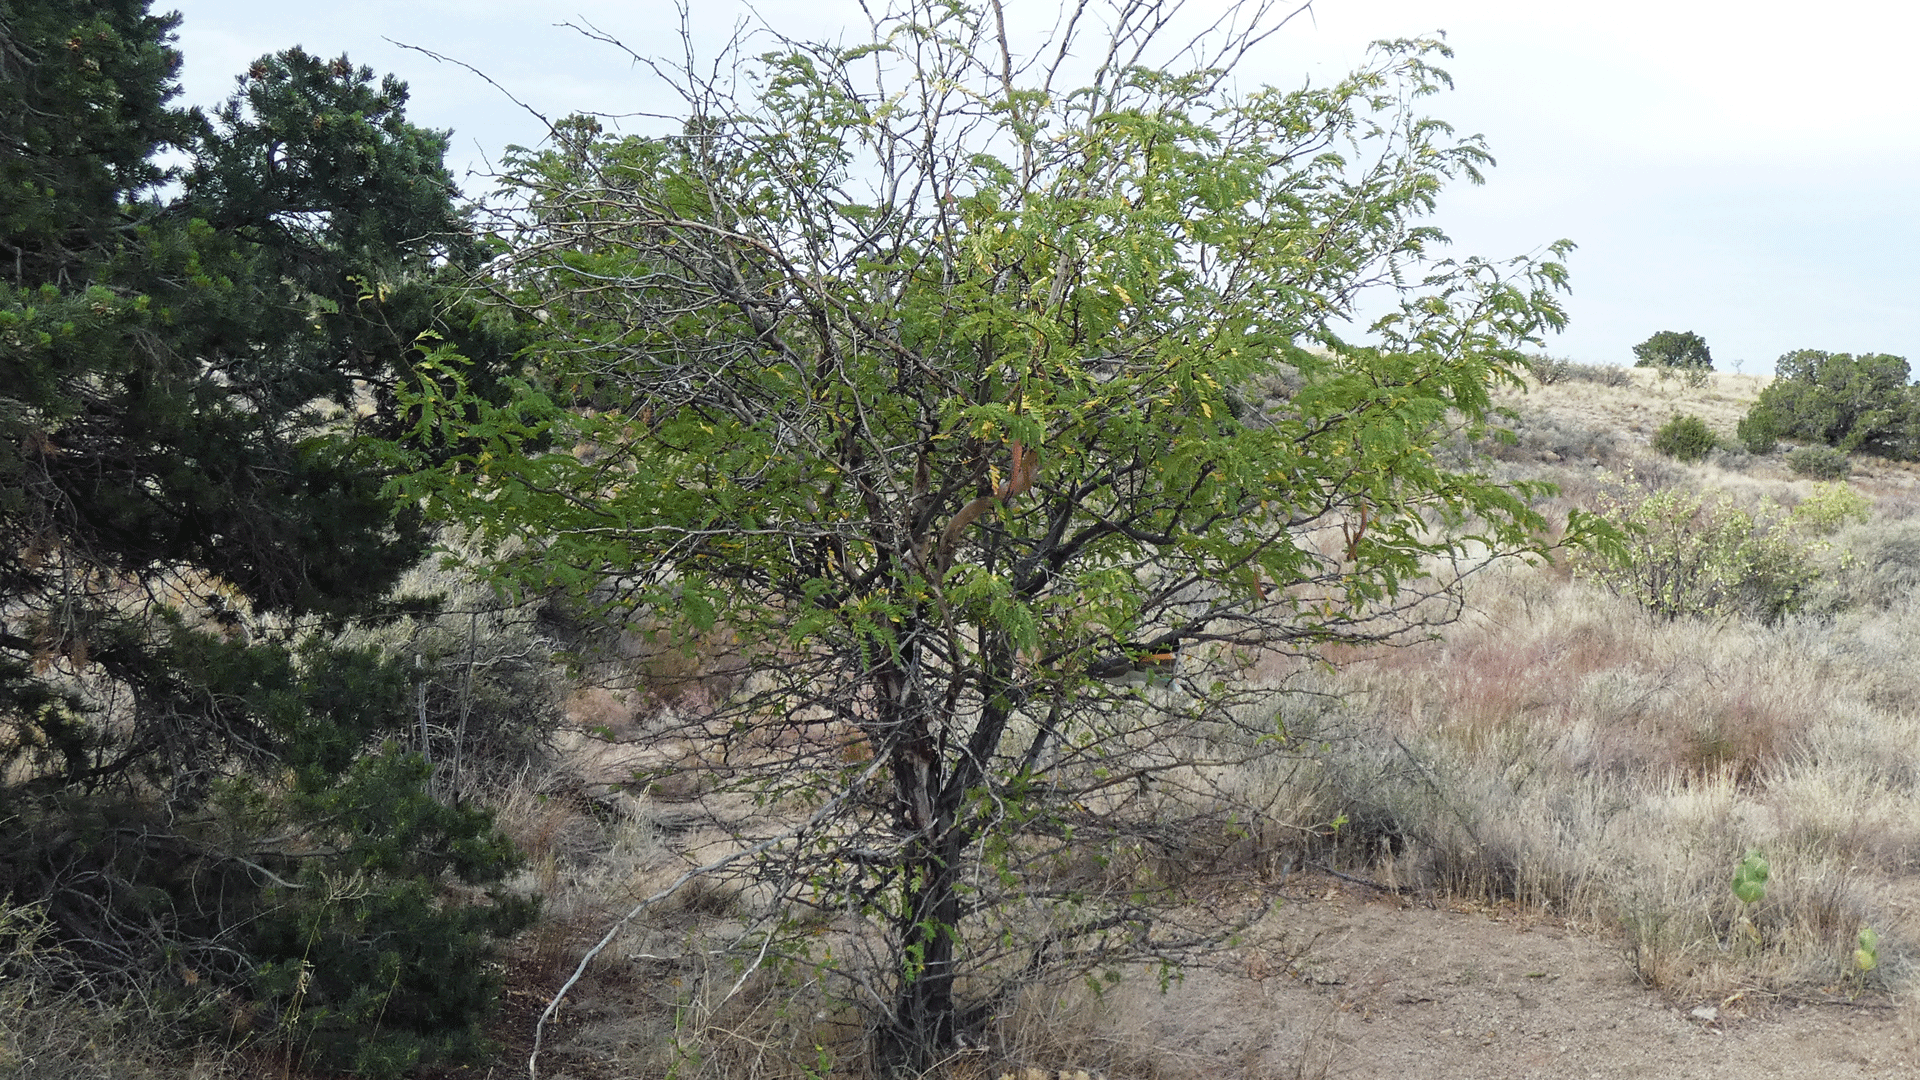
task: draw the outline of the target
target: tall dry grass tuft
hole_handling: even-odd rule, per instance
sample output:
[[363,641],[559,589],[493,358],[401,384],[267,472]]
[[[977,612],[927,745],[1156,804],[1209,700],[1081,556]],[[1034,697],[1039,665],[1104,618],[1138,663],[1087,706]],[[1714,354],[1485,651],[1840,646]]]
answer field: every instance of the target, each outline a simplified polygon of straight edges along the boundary
[[0,900],[0,1075],[12,1080],[157,1080],[184,1077],[194,1080],[224,1080],[253,1075],[240,1050],[209,1042],[196,1044],[195,1037],[214,1027],[244,1037],[245,1008],[229,994],[196,993],[190,981],[168,986],[150,985],[133,994],[104,995],[91,986],[84,971],[52,941],[52,927],[37,906]]

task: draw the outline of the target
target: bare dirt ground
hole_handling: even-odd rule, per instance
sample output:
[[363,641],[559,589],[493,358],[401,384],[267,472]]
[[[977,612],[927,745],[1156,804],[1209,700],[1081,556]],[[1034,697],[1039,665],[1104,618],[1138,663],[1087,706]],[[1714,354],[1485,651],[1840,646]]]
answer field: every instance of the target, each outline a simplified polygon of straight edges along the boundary
[[[1786,998],[1758,991],[1713,1001],[1677,1001],[1640,985],[1613,934],[1567,927],[1540,913],[1388,895],[1316,871],[1296,874],[1281,891],[1286,901],[1269,921],[1265,943],[1222,954],[1215,966],[1190,969],[1163,994],[1147,977],[1122,983],[1097,1004],[1067,1004],[1061,1021],[1082,1028],[1067,1040],[1109,1060],[1141,1062],[1139,1069],[1074,1059],[1035,1060],[1013,1078],[1168,1076],[1230,1078],[1435,1078],[1439,1080],[1748,1080],[1843,1080],[1920,1075],[1920,1033],[1911,1013],[1883,995],[1837,992]],[[633,1042],[669,1037],[670,1024],[652,1016],[672,994],[656,983],[659,972],[612,970],[580,987],[579,1006],[550,1032],[543,1076],[553,1080],[600,1080],[649,1074]],[[502,1038],[512,1047],[490,1075],[525,1075],[526,1038],[545,996],[528,989],[510,1003]],[[1114,1055],[1099,1052],[1108,1040],[1126,1045]]]
[[1915,1075],[1920,1069],[1920,1047],[1907,1014],[1883,996],[1815,995],[1791,1000],[1758,992],[1718,1002],[1674,1001],[1640,986],[1616,939],[1507,910],[1467,907],[1452,909],[1381,894],[1316,874],[1291,882],[1278,918],[1288,927],[1284,948],[1249,951],[1212,971],[1193,971],[1167,994],[1140,995],[1119,1009],[1136,1022],[1150,1015],[1148,1038],[1161,1054],[1220,1065],[1216,1075],[1473,1078],[1479,1080],[1550,1078],[1845,1078]]

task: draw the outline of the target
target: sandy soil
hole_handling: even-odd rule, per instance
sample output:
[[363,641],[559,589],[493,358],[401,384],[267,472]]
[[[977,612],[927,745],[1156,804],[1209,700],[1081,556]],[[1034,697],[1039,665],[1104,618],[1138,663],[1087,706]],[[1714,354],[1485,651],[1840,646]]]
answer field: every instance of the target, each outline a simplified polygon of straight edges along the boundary
[[[1616,939],[1509,909],[1440,905],[1371,890],[1314,871],[1293,877],[1262,944],[1222,954],[1218,965],[1191,970],[1164,995],[1143,979],[1109,992],[1091,1036],[1131,1044],[1109,1060],[1152,1061],[1152,1074],[1228,1078],[1432,1078],[1436,1080],[1843,1080],[1920,1075],[1920,1021],[1884,996],[1816,993],[1794,999],[1756,992],[1716,1001],[1675,1001],[1639,985]],[[636,970],[583,985],[578,1007],[550,1033],[545,1080],[609,1080],[646,1074],[639,1043],[665,1038],[670,1026],[652,1017],[672,994],[655,983],[660,973]],[[1035,1080],[1081,1076],[1122,1080],[1130,1071],[1063,1059],[1010,1074]],[[510,1047],[492,1075],[525,1075],[526,1030],[501,1030]],[[524,990],[509,1003],[507,1028],[531,1027],[545,996]]]
[[1615,940],[1498,910],[1444,908],[1376,893],[1316,875],[1289,887],[1280,916],[1288,928],[1282,946],[1250,951],[1215,970],[1193,972],[1169,994],[1131,1002],[1127,1012],[1152,1009],[1151,1042],[1179,1057],[1219,1061],[1222,1075],[1473,1078],[1480,1080],[1548,1078],[1848,1078],[1920,1075],[1920,1051],[1910,1018],[1885,998],[1816,995],[1795,1000],[1756,993],[1721,1002],[1674,1002],[1639,985]]

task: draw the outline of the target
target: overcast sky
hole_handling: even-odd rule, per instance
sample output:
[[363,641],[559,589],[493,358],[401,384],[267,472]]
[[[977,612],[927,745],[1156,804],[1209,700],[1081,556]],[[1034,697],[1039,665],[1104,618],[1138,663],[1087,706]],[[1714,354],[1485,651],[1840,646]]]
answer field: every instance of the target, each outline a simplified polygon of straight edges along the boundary
[[[1561,237],[1573,240],[1571,324],[1548,351],[1588,362],[1632,363],[1631,346],[1657,330],[1692,330],[1706,337],[1720,369],[1770,373],[1779,354],[1796,348],[1897,353],[1920,365],[1920,112],[1911,52],[1920,35],[1920,4],[1835,0],[1819,6],[1719,0],[1321,0],[1273,39],[1246,77],[1286,88],[1330,80],[1363,61],[1369,40],[1447,32],[1456,91],[1428,101],[1430,113],[1488,139],[1499,162],[1483,188],[1456,188],[1438,215],[1460,255],[1517,256]],[[495,159],[507,143],[537,143],[544,128],[476,76],[393,43],[417,45],[471,64],[552,119],[576,110],[647,112],[671,106],[656,82],[619,52],[556,24],[587,21],[641,53],[678,55],[678,14],[669,0],[312,2],[156,0],[155,10],[178,9],[187,101],[205,105],[224,97],[251,58],[294,45],[401,75],[412,87],[411,119],[425,126],[454,129],[455,172]],[[860,18],[855,0],[762,0],[752,10],[793,36],[834,38]],[[735,0],[695,0],[696,37],[715,41],[750,9]],[[1010,0],[1010,10],[1052,9],[1051,0]]]

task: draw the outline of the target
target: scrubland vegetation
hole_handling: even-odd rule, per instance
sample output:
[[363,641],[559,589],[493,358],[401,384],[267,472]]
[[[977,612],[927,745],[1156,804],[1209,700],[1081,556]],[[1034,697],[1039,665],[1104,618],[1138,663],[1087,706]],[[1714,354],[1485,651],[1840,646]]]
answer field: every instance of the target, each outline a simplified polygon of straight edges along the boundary
[[[1336,666],[1266,671],[1270,690],[1236,744],[1211,743],[1212,764],[1158,785],[1150,797],[1181,808],[1230,807],[1215,830],[1170,836],[1055,871],[1107,889],[1180,883],[1218,904],[1258,906],[1272,884],[1316,864],[1426,897],[1508,904],[1619,943],[1621,965],[1648,987],[1679,1000],[1858,997],[1904,1000],[1913,976],[1920,786],[1916,690],[1902,663],[1920,608],[1920,487],[1908,466],[1871,460],[1846,487],[1798,479],[1777,454],[1674,467],[1608,416],[1672,405],[1736,414],[1744,385],[1722,375],[1700,389],[1570,382],[1515,396],[1517,445],[1492,447],[1506,472],[1556,481],[1563,501],[1603,510],[1626,489],[1670,505],[1722,507],[1684,520],[1707,533],[1734,522],[1750,541],[1789,531],[1791,599],[1769,592],[1770,566],[1734,562],[1763,604],[1697,598],[1697,610],[1662,610],[1589,556],[1507,568],[1475,578],[1465,616],[1432,641],[1339,652]],[[861,1068],[865,1020],[799,966],[741,974],[717,949],[767,912],[751,874],[721,872],[645,910],[593,964],[575,993],[586,1004],[549,1050],[555,1075],[666,1071],[703,1075],[800,1076],[830,1054],[838,1069]],[[677,664],[648,676],[646,663],[624,666],[631,690],[579,692],[574,713],[615,737],[555,764],[543,783],[576,799],[516,797],[503,822],[527,844],[551,899],[548,923],[523,950],[526,977],[553,987],[608,921],[716,850],[756,807],[700,794],[698,772],[673,772],[647,734],[702,703]],[[997,1012],[984,1050],[949,1064],[965,1076],[1033,1066],[1088,1068],[1114,1075],[1199,1075],[1214,1068],[1121,1036],[1132,1024],[1060,974],[1030,981]],[[590,812],[575,785],[617,783],[628,767],[659,777],[608,812]],[[1287,944],[1287,906],[1279,905],[1222,950]],[[1760,896],[1744,904],[1732,887],[1737,870],[1756,852],[1770,870]],[[1129,986],[1158,980],[1153,965],[1113,966]]]
[[[1016,56],[994,5],[902,5],[877,18],[867,47],[785,41],[736,85],[681,72],[687,123],[662,138],[622,137],[575,116],[539,151],[514,152],[490,216],[454,205],[440,136],[405,122],[403,86],[296,50],[260,60],[213,118],[169,108],[169,22],[126,0],[80,17],[60,4],[31,7],[32,79],[5,83],[20,205],[0,219],[15,267],[0,289],[0,339],[10,360],[0,439],[0,1069],[13,1076],[1025,1076],[1037,1069],[1171,1077],[1218,1073],[1221,1061],[1155,1044],[1135,1010],[1187,970],[1229,957],[1253,980],[1310,978],[1313,944],[1291,932],[1287,888],[1316,874],[1396,897],[1496,906],[1619,942],[1623,971],[1674,998],[1901,998],[1914,980],[1920,702],[1903,666],[1920,580],[1913,391],[1898,357],[1788,353],[1775,381],[1716,375],[1697,335],[1655,334],[1642,372],[1529,355],[1563,320],[1564,243],[1506,263],[1440,258],[1435,192],[1489,164],[1486,148],[1420,111],[1447,83],[1441,41],[1390,42],[1331,85],[1239,93],[1231,67],[1272,28],[1231,22],[1174,43],[1151,3]],[[1350,342],[1358,295],[1387,281],[1398,302]],[[1134,59],[1072,68],[1084,32]],[[1337,1064],[1322,1047],[1289,1067],[1298,1076]],[[80,88],[126,114],[68,107]]]
[[[1681,1000],[1852,997],[1903,1002],[1911,991],[1920,894],[1920,695],[1904,667],[1908,643],[1920,628],[1920,479],[1908,465],[1864,458],[1846,486],[1800,479],[1778,454],[1675,466],[1615,417],[1685,408],[1731,418],[1753,383],[1724,376],[1693,391],[1642,379],[1623,386],[1574,379],[1511,396],[1516,442],[1483,446],[1510,475],[1553,479],[1563,502],[1603,510],[1633,493],[1681,506],[1725,507],[1685,521],[1709,533],[1734,516],[1750,540],[1791,531],[1791,610],[1699,600],[1700,610],[1662,611],[1589,556],[1476,576],[1465,615],[1432,641],[1340,652],[1335,668],[1268,669],[1241,733],[1210,744],[1211,763],[1160,780],[1147,798],[1185,810],[1222,808],[1216,826],[1054,862],[1056,880],[1104,890],[1179,885],[1197,903],[1238,907],[1249,925],[1225,952],[1290,951],[1286,905],[1264,910],[1272,885],[1319,865],[1429,898],[1508,904],[1619,944],[1620,964],[1651,989]],[[507,1006],[494,1031],[524,1053],[529,1024],[603,933],[634,906],[792,810],[725,792],[687,728],[748,679],[721,638],[689,653],[557,609],[439,619],[440,651],[488,660],[554,650],[581,658],[570,674],[493,686],[469,718],[468,796],[488,804],[527,859],[514,888],[545,897],[543,918],[510,948]],[[863,1069],[869,1018],[802,963],[749,968],[732,946],[778,908],[748,866],[691,879],[641,912],[592,960],[548,1037],[546,1075],[796,1076]],[[942,1068],[963,1076],[1065,1066],[1116,1075],[1196,1076],[1213,1068],[1124,1035],[1162,977],[1151,963],[1095,969],[1124,982],[1091,998],[1080,974],[1054,972],[1026,981],[983,1030],[988,1044]],[[150,1037],[183,1021],[157,1004],[104,1006],[73,988],[27,904],[9,912],[10,993],[25,1006],[6,1027],[5,1063],[20,1076],[177,1074],[179,1051]],[[826,915],[813,928],[838,963],[881,963]],[[1763,896],[1743,904],[1731,884],[1749,852],[1769,865]],[[202,1050],[201,1075],[244,1074],[258,1059]],[[542,710],[560,711],[533,753],[519,741]],[[414,587],[472,589],[439,572]]]

